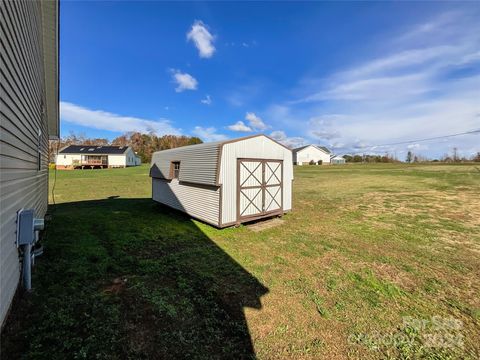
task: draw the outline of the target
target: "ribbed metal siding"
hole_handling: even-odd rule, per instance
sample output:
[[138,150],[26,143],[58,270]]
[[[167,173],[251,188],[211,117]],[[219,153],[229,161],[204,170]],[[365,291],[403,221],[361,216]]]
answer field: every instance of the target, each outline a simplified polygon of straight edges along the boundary
[[242,158],[270,159],[283,160],[283,210],[291,210],[291,199],[293,174],[292,153],[291,151],[264,136],[261,136],[225,144],[222,149],[222,156],[220,164],[220,183],[222,186],[222,224],[227,224],[237,221],[237,159]]
[[[15,245],[16,213],[20,208],[35,208],[37,216],[43,216],[47,210],[48,172],[48,132],[46,116],[42,115],[42,107],[45,103],[45,79],[43,55],[42,22],[42,11],[40,2],[26,1],[0,1],[0,8],[0,79],[1,86],[0,113],[0,245],[0,324],[3,322],[16,289],[20,275],[18,253]],[[41,147],[41,168],[39,171],[37,161],[38,153],[39,129],[41,133],[40,139]]]
[[219,207],[220,187],[196,186],[189,184],[181,184],[177,179],[169,181],[152,178],[152,196],[153,200],[167,205],[171,207],[184,212],[194,217],[217,226],[219,221]]
[[170,165],[172,161],[181,161],[180,167],[179,180],[185,182],[189,182],[198,184],[215,185],[217,181],[216,177],[218,164],[219,150],[219,142],[208,143],[188,146],[153,153],[151,165],[157,167],[160,174],[150,173],[154,177],[170,179]]

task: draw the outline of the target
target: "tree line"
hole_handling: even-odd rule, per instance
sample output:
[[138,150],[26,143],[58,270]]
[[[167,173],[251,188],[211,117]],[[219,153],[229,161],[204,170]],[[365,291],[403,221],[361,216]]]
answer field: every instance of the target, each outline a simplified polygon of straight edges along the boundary
[[361,155],[355,154],[357,155],[344,155],[343,158],[344,158],[346,162],[359,163],[394,163],[399,162],[395,157],[389,154],[381,155],[377,155],[365,154]]
[[[441,157],[437,159],[432,159],[422,155],[416,154],[412,151],[408,151],[405,159],[405,163],[439,162],[451,163],[472,162],[480,162],[480,151],[469,157],[459,156],[456,148],[454,148],[451,154],[445,154]],[[381,155],[364,154],[362,155],[357,154],[355,155],[344,155],[343,157],[347,162],[354,163],[396,163],[401,162],[394,156],[389,154]]]
[[49,147],[50,161],[55,162],[54,158],[58,150],[70,145],[105,146],[111,145],[118,146],[130,146],[133,150],[141,159],[143,164],[151,161],[152,154],[156,151],[169,149],[183,146],[204,143],[199,137],[192,137],[181,135],[169,135],[157,136],[151,133],[147,134],[143,134],[139,132],[132,132],[126,133],[117,137],[111,141],[105,138],[89,138],[82,134],[76,134],[72,132],[67,136],[55,141],[50,141]]

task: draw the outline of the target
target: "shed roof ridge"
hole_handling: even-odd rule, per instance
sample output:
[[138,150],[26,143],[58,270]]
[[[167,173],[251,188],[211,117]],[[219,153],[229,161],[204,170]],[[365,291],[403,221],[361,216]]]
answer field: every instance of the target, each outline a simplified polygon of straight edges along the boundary
[[267,135],[262,133],[258,134],[255,134],[238,138],[221,140],[219,141],[202,143],[200,144],[194,144],[168,149],[155,151],[158,152],[165,152],[174,151],[182,149],[191,149],[192,147],[205,146],[205,147],[210,146],[218,146],[219,148],[226,144],[233,143],[250,139],[262,136],[276,143],[289,150],[292,150],[286,146],[278,141]]

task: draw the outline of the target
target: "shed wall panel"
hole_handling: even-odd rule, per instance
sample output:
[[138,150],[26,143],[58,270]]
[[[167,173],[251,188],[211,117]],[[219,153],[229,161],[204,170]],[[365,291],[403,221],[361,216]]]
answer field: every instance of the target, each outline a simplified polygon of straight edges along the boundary
[[[15,244],[16,234],[16,213],[22,208],[34,208],[36,217],[43,217],[47,209],[48,197],[48,137],[49,133],[45,84],[45,59],[43,35],[43,25],[46,18],[40,2],[26,1],[0,1],[0,8],[0,76],[1,80],[0,97],[0,258],[0,324],[4,321],[19,280],[20,273],[19,254]],[[56,124],[56,119],[52,118],[51,124]],[[55,115],[55,111],[51,108],[51,114]]]
[[283,160],[283,208],[285,212],[291,209],[291,183],[293,179],[292,152],[286,148],[266,137],[261,136],[224,144],[222,150],[222,155],[220,163],[220,177],[219,181],[222,186],[222,224],[227,224],[237,221],[237,160],[242,158],[246,159],[250,158],[278,160]]
[[217,185],[217,169],[219,153],[219,143],[206,143],[204,144],[194,145],[156,152],[152,155],[152,167],[151,176],[159,178],[170,179],[170,165],[172,161],[180,161],[179,181],[209,185]]
[[152,178],[152,198],[156,201],[167,205],[173,208],[184,212],[196,218],[214,225],[218,225],[219,215],[220,187],[202,186],[182,183],[175,179],[170,181]]

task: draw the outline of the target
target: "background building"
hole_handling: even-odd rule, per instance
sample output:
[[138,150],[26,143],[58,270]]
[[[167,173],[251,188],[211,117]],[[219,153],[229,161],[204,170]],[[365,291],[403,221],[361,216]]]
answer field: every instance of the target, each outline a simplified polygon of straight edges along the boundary
[[122,167],[137,166],[141,164],[141,160],[129,146],[101,146],[79,145],[70,145],[60,150],[56,158],[56,165],[57,169],[64,169],[68,170],[89,168],[87,169],[100,168],[115,168]]
[[294,149],[293,150],[293,161],[294,165],[300,165],[319,164],[328,165],[330,164],[331,152],[327,148],[319,146],[313,145],[308,145]]

